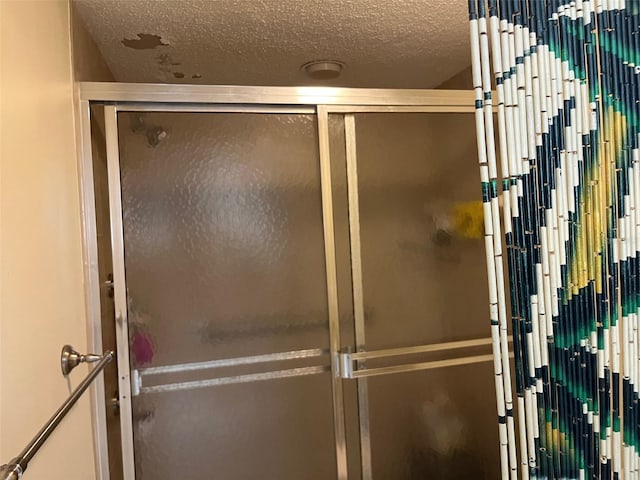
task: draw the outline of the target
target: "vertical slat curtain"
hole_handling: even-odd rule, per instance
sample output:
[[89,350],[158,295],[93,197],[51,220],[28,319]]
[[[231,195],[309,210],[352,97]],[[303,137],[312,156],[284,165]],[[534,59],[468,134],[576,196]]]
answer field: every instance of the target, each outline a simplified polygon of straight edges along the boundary
[[640,303],[640,14],[640,0],[561,1],[557,0],[469,0],[469,8],[478,151],[482,185],[495,376],[502,479],[640,479],[640,409],[638,395],[640,357],[638,323]]

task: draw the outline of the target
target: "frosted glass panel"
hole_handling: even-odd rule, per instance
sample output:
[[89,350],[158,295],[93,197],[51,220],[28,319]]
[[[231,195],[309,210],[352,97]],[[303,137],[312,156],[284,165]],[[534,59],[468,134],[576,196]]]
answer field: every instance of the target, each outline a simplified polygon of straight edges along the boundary
[[[132,368],[136,369],[315,348],[329,350],[319,165],[314,115],[270,114],[120,113],[119,128],[126,279]],[[285,478],[334,479],[335,469],[330,375],[319,375],[155,393],[144,392],[133,398],[135,459],[138,479],[209,478],[240,479]],[[196,380],[235,374],[227,371],[202,370],[173,381]],[[257,373],[286,367],[278,365],[251,365],[245,373]],[[325,357],[307,361],[327,362]],[[153,381],[144,377],[143,387]]]
[[429,479],[448,480],[492,480],[500,478],[498,435],[492,362],[368,378],[373,480],[418,480]]
[[136,478],[140,480],[209,479],[236,480],[296,479],[315,480],[336,480],[331,405],[331,390],[330,373],[316,375],[161,394],[151,394],[138,398],[134,403],[134,416],[136,467]]
[[126,272],[133,367],[153,366],[312,348],[328,348],[328,335],[320,183],[315,116],[290,114],[120,113],[119,124]]
[[367,349],[435,343],[488,336],[489,330],[484,244],[482,238],[482,216],[474,118],[472,114],[450,114],[356,114],[357,156],[366,337]]

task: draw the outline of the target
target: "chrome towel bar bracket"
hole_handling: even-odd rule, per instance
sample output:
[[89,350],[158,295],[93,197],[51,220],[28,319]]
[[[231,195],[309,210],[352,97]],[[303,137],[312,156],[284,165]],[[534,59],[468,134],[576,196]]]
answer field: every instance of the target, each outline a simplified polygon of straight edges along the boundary
[[101,361],[102,356],[95,354],[89,354],[83,355],[79,353],[70,345],[65,345],[61,352],[61,366],[62,374],[66,377],[77,366],[81,363],[91,363]]

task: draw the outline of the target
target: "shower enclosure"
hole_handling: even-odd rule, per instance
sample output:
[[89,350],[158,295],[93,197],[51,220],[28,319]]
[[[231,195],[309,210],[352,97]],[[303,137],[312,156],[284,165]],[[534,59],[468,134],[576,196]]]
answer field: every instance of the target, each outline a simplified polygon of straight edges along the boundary
[[349,480],[498,478],[498,447],[483,242],[476,205],[480,200],[472,93],[461,91],[108,84],[81,84],[82,168],[87,295],[94,348],[116,350],[118,361],[94,392],[96,450],[102,479],[157,480],[176,478]]

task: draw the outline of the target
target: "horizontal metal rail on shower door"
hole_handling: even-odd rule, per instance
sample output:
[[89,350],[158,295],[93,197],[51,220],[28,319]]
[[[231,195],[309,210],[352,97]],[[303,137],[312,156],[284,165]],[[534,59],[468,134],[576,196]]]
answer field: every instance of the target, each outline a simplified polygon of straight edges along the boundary
[[161,374],[227,367],[288,360],[295,359],[319,357],[328,354],[328,350],[318,349],[307,349],[294,351],[253,356],[206,361],[145,368],[139,370],[140,376]]
[[425,345],[410,347],[379,350],[373,351],[348,352],[340,354],[340,376],[345,379],[355,379],[388,374],[400,373],[485,362],[493,360],[493,354],[465,356],[441,360],[436,360],[414,363],[408,363],[383,367],[369,368],[361,368],[361,361],[368,360],[411,355],[487,346],[492,344],[491,337],[471,340]]
[[253,382],[271,380],[317,374],[325,373],[330,371],[330,365],[318,366],[294,368],[269,372],[252,374],[240,375],[203,380],[157,385],[147,387],[143,386],[139,388],[138,393],[150,394],[151,393],[160,393],[224,385]]
[[218,377],[192,381],[166,383],[147,385],[144,379],[154,376],[241,366],[250,365],[255,365],[328,356],[329,351],[321,349],[306,349],[301,350],[260,355],[162,366],[158,366],[132,370],[132,392],[134,396],[141,394],[159,393],[224,385],[302,376],[325,373],[330,370],[329,363],[317,365],[274,370],[265,372]]

